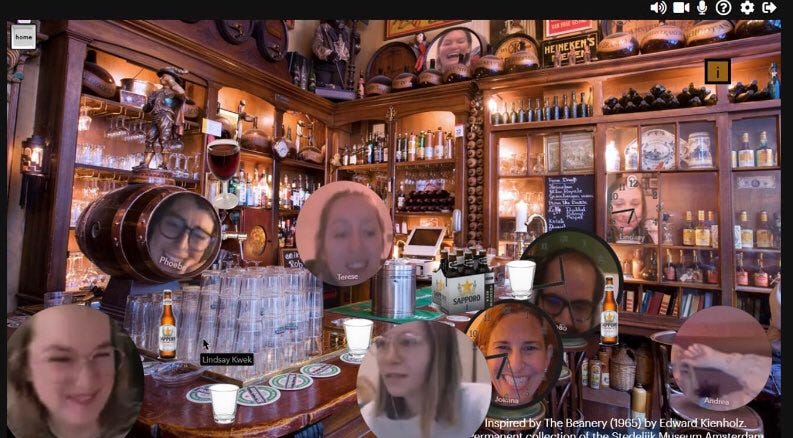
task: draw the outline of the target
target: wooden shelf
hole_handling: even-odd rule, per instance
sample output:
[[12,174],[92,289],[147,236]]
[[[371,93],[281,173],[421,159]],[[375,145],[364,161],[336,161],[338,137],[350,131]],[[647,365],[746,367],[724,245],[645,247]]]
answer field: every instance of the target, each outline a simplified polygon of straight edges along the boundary
[[649,334],[656,331],[669,330],[678,330],[685,320],[676,317],[663,315],[654,315],[636,312],[619,311],[619,318],[620,332],[623,332],[623,326],[641,329],[639,330],[625,330],[626,333],[635,334]]
[[552,176],[565,176],[588,175],[594,175],[594,168],[589,170],[582,170],[559,172],[547,172],[539,174],[529,175],[499,175],[498,178],[503,179],[523,179],[540,178]]
[[539,129],[550,128],[557,128],[570,126],[591,125],[595,123],[596,117],[583,117],[563,119],[543,121],[536,121],[528,122],[491,125],[491,132],[495,133],[502,132],[506,132],[516,130]]
[[395,212],[395,216],[448,216],[452,214],[452,211],[438,211],[434,212]]
[[736,289],[735,287],[736,292],[744,292],[753,293],[768,294],[772,293],[773,289],[773,288],[754,287],[750,286],[736,286]]
[[295,168],[316,170],[320,171],[324,171],[324,164],[320,164],[301,160],[286,158],[281,161],[281,164],[286,167]]
[[241,158],[246,159],[254,159],[272,161],[273,157],[269,154],[248,149],[244,148],[240,148]]
[[682,250],[688,250],[711,251],[719,251],[721,248],[705,247],[700,246],[670,245],[659,245],[661,249]]
[[282,210],[279,209],[279,215],[290,216],[295,215],[299,215],[299,214],[301,210],[300,209]]
[[396,168],[406,168],[404,169],[427,167],[436,167],[445,166],[452,167],[456,164],[456,160],[452,158],[453,159],[443,159],[423,160],[419,160],[411,162],[399,162],[395,163]]
[[[89,107],[88,114],[93,118],[111,117],[120,115],[128,118],[137,119],[152,120],[151,116],[144,112],[142,108],[137,107],[133,105],[107,99],[87,94],[81,94],[81,106],[85,106]],[[191,134],[200,132],[201,123],[190,120],[185,120],[185,134]]]
[[734,252],[750,252],[754,253],[775,254],[781,254],[781,250],[779,249],[765,248],[744,248],[740,249],[735,249]]
[[626,391],[619,391],[609,387],[600,386],[600,389],[593,389],[588,386],[582,386],[582,392],[581,396],[583,400],[606,404],[609,405],[630,410],[631,406],[631,393]]
[[337,169],[352,172],[383,172],[388,170],[388,163],[375,163],[373,164],[368,164],[354,165],[342,166]]
[[660,245],[655,244],[641,243],[613,242],[609,242],[608,241],[609,245],[615,246],[635,248],[656,248]]
[[765,171],[774,171],[781,170],[781,167],[777,166],[770,166],[766,167],[738,167],[730,169],[734,172],[738,172],[740,173],[744,172]]
[[624,279],[625,283],[632,284],[636,284],[666,287],[671,287],[690,288],[708,290],[719,290],[723,289],[718,285],[703,283],[672,282],[664,281],[651,281],[626,277]]
[[[132,175],[132,171],[121,169],[110,168],[80,163],[75,163],[75,169],[77,174],[81,174],[80,170],[87,170],[93,172],[98,172],[100,178],[115,179],[117,176],[120,180],[122,179],[126,180]],[[176,182],[186,184],[198,184],[199,180],[188,178],[184,178],[172,177]]]

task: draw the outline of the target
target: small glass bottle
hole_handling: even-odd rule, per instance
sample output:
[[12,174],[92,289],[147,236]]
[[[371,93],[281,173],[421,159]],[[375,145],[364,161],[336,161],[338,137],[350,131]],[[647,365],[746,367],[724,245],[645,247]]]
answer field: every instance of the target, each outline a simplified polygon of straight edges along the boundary
[[768,273],[764,269],[764,257],[763,253],[760,253],[757,260],[758,268],[759,269],[752,274],[753,285],[757,287],[769,287],[769,277]]
[[571,94],[569,112],[569,116],[572,118],[578,118],[579,116],[579,105],[576,99],[576,94],[574,90]]
[[543,120],[544,111],[542,107],[540,102],[540,98],[536,98],[535,102],[534,117],[534,121],[538,121],[538,122]]
[[666,263],[663,268],[664,280],[667,281],[676,281],[676,272],[671,253],[671,249],[667,249],[666,252],[667,253],[666,258]]
[[741,244],[742,248],[754,248],[754,230],[750,226],[748,220],[748,213],[744,210],[740,212],[740,230]]
[[549,98],[545,96],[543,104],[543,120],[547,121],[552,120],[553,120],[552,115],[552,109],[550,105]]
[[560,118],[560,110],[558,96],[555,95],[553,98],[553,105],[551,110],[552,112],[552,119],[555,120],[559,120]]
[[712,284],[718,284],[719,280],[718,269],[718,257],[714,257],[713,252],[709,250],[709,261],[706,267],[706,272],[705,279],[707,283]]
[[736,276],[735,281],[736,279],[736,285],[747,286],[749,285],[749,277],[748,272],[745,271],[743,265],[743,253],[739,252],[736,256],[737,256],[737,265]]
[[570,118],[570,110],[567,99],[567,95],[565,93],[562,97],[562,106],[560,110],[560,114],[562,119],[566,119]]
[[690,210],[685,212],[685,220],[682,232],[682,242],[684,246],[694,246],[696,242],[696,231],[694,225],[692,216],[692,212]]
[[768,139],[766,130],[760,133],[760,145],[756,151],[756,165],[759,167],[771,167],[776,165],[776,158],[773,150],[768,145]]
[[769,71],[770,80],[769,83],[768,88],[771,98],[776,99],[781,99],[781,84],[778,78],[778,73],[777,66],[776,62],[772,62]]
[[742,135],[742,144],[741,148],[738,152],[738,167],[743,168],[751,167],[755,167],[756,164],[755,159],[755,154],[754,150],[750,147],[749,133],[745,131]]
[[524,105],[522,97],[519,102],[519,106],[517,114],[517,122],[519,123],[523,123],[527,121],[526,118],[526,112],[524,108]]
[[454,155],[454,138],[451,132],[449,132],[446,136],[446,144],[444,148],[445,156],[446,159],[452,159]]
[[516,110],[515,106],[515,102],[513,100],[511,109],[509,113],[509,123],[513,123],[513,124],[518,122],[518,113]]
[[760,221],[757,227],[755,234],[755,244],[757,248],[774,248],[774,244],[773,240],[774,238],[773,233],[768,223],[768,213],[764,210],[760,212]]
[[638,279],[642,278],[641,274],[644,267],[644,263],[640,249],[636,249],[632,260],[631,271],[633,278]]

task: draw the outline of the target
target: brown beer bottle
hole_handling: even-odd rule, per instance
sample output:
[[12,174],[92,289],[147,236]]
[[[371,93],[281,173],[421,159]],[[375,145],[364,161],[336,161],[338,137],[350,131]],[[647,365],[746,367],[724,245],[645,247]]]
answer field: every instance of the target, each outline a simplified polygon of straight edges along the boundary
[[176,323],[172,308],[172,291],[168,289],[163,291],[163,299],[162,301],[163,309],[160,322],[158,344],[159,359],[176,359],[176,345],[177,340]]
[[605,293],[601,315],[600,327],[601,333],[601,339],[600,343],[603,345],[618,345],[618,314],[617,305],[614,296],[614,288],[613,277],[606,276]]

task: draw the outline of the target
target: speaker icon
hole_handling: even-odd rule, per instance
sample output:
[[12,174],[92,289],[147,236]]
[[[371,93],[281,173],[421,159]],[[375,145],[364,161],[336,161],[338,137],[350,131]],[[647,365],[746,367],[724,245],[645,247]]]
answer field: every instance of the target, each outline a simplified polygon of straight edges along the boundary
[[667,11],[667,5],[665,1],[657,1],[657,2],[650,4],[650,11],[653,12],[664,15]]

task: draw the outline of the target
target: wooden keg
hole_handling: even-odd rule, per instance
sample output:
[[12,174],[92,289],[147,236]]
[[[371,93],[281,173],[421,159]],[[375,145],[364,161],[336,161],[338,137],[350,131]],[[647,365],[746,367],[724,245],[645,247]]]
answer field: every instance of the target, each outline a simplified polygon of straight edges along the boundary
[[176,186],[145,184],[132,184],[113,191],[94,201],[83,211],[76,225],[77,242],[82,252],[98,267],[106,273],[116,278],[130,278],[150,283],[158,283],[191,278],[210,266],[216,258],[220,249],[220,222],[216,212],[208,200],[197,194]]

